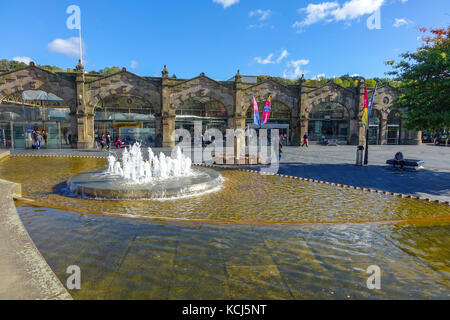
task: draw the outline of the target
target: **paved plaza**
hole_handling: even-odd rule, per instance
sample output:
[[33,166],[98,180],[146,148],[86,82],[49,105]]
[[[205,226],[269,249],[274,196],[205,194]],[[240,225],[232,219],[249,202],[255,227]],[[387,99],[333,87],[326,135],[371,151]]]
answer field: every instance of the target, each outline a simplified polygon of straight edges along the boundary
[[[356,146],[340,146],[336,147],[312,146],[308,148],[293,148],[285,147],[279,173],[320,180],[398,193],[408,194],[437,200],[450,201],[450,148],[431,145],[412,146],[398,145],[391,146],[369,146],[369,166],[365,167],[355,166],[356,158]],[[385,163],[387,159],[392,159],[398,151],[403,152],[404,158],[425,160],[425,166],[423,170],[415,172],[388,169]]]
[[[312,145],[308,148],[292,147],[284,147],[279,173],[284,174],[361,187],[370,188],[391,192],[414,195],[435,200],[450,201],[450,147],[436,146],[428,144],[417,146],[399,145],[369,146],[369,166],[365,167],[355,166],[356,156],[356,146],[330,146]],[[415,172],[388,169],[385,163],[387,159],[392,159],[397,151],[403,152],[405,158],[425,160],[425,169]],[[108,152],[101,152],[97,150],[77,150],[73,149],[53,150],[13,150],[11,154],[40,154],[84,156],[106,156]],[[162,151],[170,155],[170,148],[154,148],[155,153]],[[251,169],[258,170],[260,166],[250,166]]]

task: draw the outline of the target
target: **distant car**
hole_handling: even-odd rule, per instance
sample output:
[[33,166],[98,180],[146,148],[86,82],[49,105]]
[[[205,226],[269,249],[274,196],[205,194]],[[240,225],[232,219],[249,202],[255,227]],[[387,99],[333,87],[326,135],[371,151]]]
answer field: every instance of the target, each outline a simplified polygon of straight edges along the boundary
[[433,139],[432,134],[423,133],[422,136],[422,143],[432,143],[433,141]]
[[450,141],[450,137],[449,133],[445,133],[441,135],[440,135],[435,138],[434,143],[435,145],[448,144]]

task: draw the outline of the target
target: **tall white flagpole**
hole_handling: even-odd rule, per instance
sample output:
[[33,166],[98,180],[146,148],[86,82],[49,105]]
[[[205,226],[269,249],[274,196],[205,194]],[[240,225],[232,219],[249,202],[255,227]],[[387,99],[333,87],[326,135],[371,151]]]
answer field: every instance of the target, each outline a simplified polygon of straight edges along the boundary
[[83,58],[82,43],[81,26],[81,20],[80,18],[79,33],[79,40],[80,56],[80,60],[82,66],[83,64]]
[[83,57],[82,44],[81,23],[81,12],[80,8],[76,5],[71,5],[67,8],[66,13],[70,15],[66,21],[66,25],[68,29],[72,30],[73,29],[78,29],[79,31],[79,39],[80,59],[80,63],[83,64]]

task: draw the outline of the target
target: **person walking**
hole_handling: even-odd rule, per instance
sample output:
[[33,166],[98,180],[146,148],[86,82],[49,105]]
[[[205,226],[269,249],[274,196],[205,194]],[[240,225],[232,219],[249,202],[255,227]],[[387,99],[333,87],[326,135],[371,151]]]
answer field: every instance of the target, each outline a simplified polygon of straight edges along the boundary
[[39,150],[40,150],[41,146],[42,140],[43,139],[41,134],[38,131],[36,134],[36,149]]
[[43,129],[41,134],[43,143],[46,145],[44,146],[47,146],[48,140],[48,135],[45,129]]
[[109,132],[107,130],[106,137],[106,149],[109,150],[110,150],[111,145],[112,141],[112,138]]
[[31,134],[32,138],[32,149],[35,149],[36,147],[36,143],[37,137],[36,132],[34,129]]
[[279,140],[279,155],[278,159],[279,157],[278,161],[280,162],[281,160],[283,149],[283,144],[284,136],[280,136],[282,137]]
[[101,151],[105,151],[104,150],[106,143],[106,139],[104,134],[102,134],[99,138],[99,142],[101,147]]
[[308,142],[308,136],[306,133],[303,137],[303,142],[302,147],[305,147],[303,146],[309,147]]

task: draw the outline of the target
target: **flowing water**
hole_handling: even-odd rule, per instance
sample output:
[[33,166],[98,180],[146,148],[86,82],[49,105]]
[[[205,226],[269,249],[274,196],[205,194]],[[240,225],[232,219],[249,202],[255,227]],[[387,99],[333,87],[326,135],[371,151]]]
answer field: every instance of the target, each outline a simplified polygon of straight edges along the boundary
[[[67,194],[66,181],[72,175],[105,167],[105,159],[13,157],[0,163],[0,178],[22,183],[24,197],[35,200],[34,205],[29,202],[17,202],[19,214],[36,245],[63,283],[67,280],[66,268],[70,265],[79,265],[82,273],[82,289],[69,292],[77,299],[295,299],[427,298],[450,299],[450,206],[345,189],[278,177],[228,170],[220,171],[226,180],[221,191],[197,197],[164,202],[150,201],[113,201],[83,200]],[[381,270],[381,290],[372,291],[367,288],[367,267],[377,265]],[[156,217],[193,220],[189,222],[147,219]]]
[[[228,225],[179,222],[173,223],[79,213],[18,204],[18,209],[25,225],[38,248],[62,282],[66,282],[67,277],[66,270],[69,265],[78,265],[81,270],[81,290],[70,290],[75,299],[367,299],[414,299],[419,298],[450,299],[450,223],[391,225],[309,225],[282,227],[251,225]],[[367,277],[366,270],[370,265],[378,265],[381,269],[381,290],[370,291],[366,285]]]

